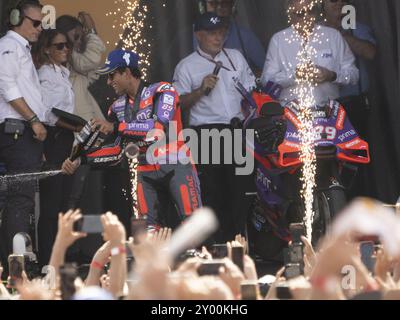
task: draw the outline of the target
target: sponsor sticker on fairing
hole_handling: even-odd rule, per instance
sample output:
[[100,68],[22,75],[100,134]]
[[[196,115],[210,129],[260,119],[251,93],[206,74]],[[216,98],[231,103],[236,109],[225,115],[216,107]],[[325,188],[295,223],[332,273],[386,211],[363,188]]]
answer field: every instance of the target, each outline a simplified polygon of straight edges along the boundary
[[357,138],[353,140],[346,144],[345,145],[346,148],[349,148],[354,146],[360,143],[361,141],[361,140]]
[[287,132],[286,135],[287,140],[288,138],[299,139],[300,137],[300,136],[298,132]]
[[301,127],[301,123],[295,115],[287,109],[285,111],[285,115],[289,121],[290,120],[296,127],[296,128],[300,128]]
[[286,140],[285,139],[284,145],[288,147],[295,148],[300,148],[300,145],[295,143],[290,142]]
[[265,176],[263,172],[258,168],[257,171],[256,180],[257,182],[262,184],[265,188],[270,189],[272,182],[269,178]]
[[344,127],[345,118],[346,114],[344,110],[345,109],[340,108],[340,110],[337,118],[336,127],[338,130],[342,130]]
[[326,118],[326,112],[324,111],[316,111],[312,113],[314,118]]
[[356,134],[355,130],[350,130],[338,136],[338,139],[342,142],[343,142],[347,139],[355,135],[356,135]]

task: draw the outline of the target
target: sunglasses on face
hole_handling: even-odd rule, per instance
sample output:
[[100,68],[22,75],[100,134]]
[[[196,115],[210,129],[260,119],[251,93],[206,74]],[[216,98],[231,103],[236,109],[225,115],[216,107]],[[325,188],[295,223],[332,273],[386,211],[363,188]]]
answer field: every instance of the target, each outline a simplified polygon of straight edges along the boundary
[[26,16],[24,17],[31,21],[34,28],[38,28],[40,25],[41,27],[42,21],[33,19],[28,16]]
[[59,51],[65,50],[63,49],[65,48],[70,49],[70,47],[69,43],[65,42],[61,42],[63,43],[55,43],[51,45],[53,46]]

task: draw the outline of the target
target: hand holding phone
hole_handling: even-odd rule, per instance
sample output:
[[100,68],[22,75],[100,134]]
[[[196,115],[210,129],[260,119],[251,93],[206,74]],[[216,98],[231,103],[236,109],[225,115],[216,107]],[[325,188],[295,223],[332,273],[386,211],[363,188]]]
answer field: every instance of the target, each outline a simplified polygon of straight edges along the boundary
[[199,275],[200,276],[215,275],[219,275],[220,271],[220,267],[225,268],[225,264],[223,260],[219,259],[215,259],[217,260],[206,260],[202,261],[200,266],[198,267],[197,271]]
[[305,236],[305,228],[303,223],[293,223],[291,224],[290,224],[289,228],[292,239],[292,243],[298,243],[302,244],[301,236]]
[[81,232],[89,234],[95,234],[102,233],[103,231],[103,226],[101,222],[100,215],[85,215],[80,219],[74,223],[74,231],[79,232]]
[[228,248],[227,244],[213,244],[211,250],[211,254],[214,259],[222,259],[226,257],[228,257]]
[[360,242],[360,247],[361,259],[363,263],[367,268],[369,272],[374,273],[376,258],[374,257],[375,249],[374,245],[375,246],[374,242],[370,241]]
[[232,260],[234,264],[236,264],[243,273],[244,271],[244,248],[241,246],[233,246],[231,249]]
[[82,218],[82,213],[78,210],[70,210],[64,214],[59,214],[58,222],[57,241],[63,244],[63,246],[68,247],[72,245],[76,241],[81,238],[85,237],[87,235],[84,233],[74,231],[74,224]]
[[294,243],[290,245],[289,246],[289,250],[288,248],[289,254],[289,263],[296,263],[303,264],[303,245],[298,243]]
[[107,212],[100,217],[103,230],[102,234],[104,241],[109,241],[113,247],[117,246],[126,241],[126,231],[124,225],[119,220],[117,216],[110,212]]
[[241,292],[242,300],[258,300],[260,297],[260,291],[258,282],[254,281],[243,281],[241,284]]
[[285,266],[285,277],[287,280],[295,278],[301,275],[302,273],[302,269],[300,264],[298,263],[290,263]]

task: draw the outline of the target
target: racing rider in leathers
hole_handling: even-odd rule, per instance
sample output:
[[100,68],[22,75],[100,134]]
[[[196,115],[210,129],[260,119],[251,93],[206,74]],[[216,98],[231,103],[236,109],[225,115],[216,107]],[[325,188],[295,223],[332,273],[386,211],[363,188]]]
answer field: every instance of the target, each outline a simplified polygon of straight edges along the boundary
[[[90,124],[93,129],[97,128],[101,132],[108,135],[113,134],[117,136],[117,140],[111,145],[104,145],[98,148],[91,148],[83,158],[87,163],[95,165],[115,165],[121,160],[123,151],[127,141],[134,141],[139,148],[137,173],[138,177],[137,194],[139,215],[146,216],[149,231],[160,228],[161,224],[162,213],[167,210],[163,201],[166,197],[170,197],[177,209],[181,222],[201,205],[200,187],[196,169],[191,159],[189,150],[183,142],[176,139],[182,130],[181,111],[179,105],[179,96],[171,84],[164,82],[147,85],[141,79],[141,73],[138,67],[139,58],[136,53],[122,50],[114,50],[109,54],[104,67],[97,72],[101,74],[108,74],[108,85],[112,86],[119,97],[109,109],[108,120],[94,120]],[[62,168],[65,173],[72,174],[79,165],[80,161],[72,161],[68,158],[64,163]],[[179,134],[174,136],[170,132],[175,132]]]

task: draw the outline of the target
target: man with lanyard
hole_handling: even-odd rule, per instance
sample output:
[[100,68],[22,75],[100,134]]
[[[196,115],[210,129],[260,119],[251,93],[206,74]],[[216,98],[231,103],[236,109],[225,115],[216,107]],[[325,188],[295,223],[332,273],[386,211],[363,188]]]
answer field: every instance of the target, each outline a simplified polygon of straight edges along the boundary
[[[252,69],[256,74],[261,75],[265,58],[265,49],[259,39],[252,30],[243,27],[238,24],[235,19],[236,9],[236,4],[237,0],[205,0],[205,11],[214,13],[220,17],[226,29],[224,44],[224,48],[236,49],[240,51],[246,59]],[[194,49],[196,50],[198,45],[197,38],[193,36]]]
[[[42,122],[46,122],[46,107],[42,104],[41,88],[38,76],[32,60],[30,43],[36,42],[42,30],[42,21],[41,5],[36,1],[22,1],[10,12],[9,21],[9,32],[0,40],[0,162],[4,163],[8,174],[26,172],[40,171],[43,151],[43,142],[46,138],[47,132]],[[5,209],[2,216],[1,235],[0,243],[3,247],[3,253],[6,257],[12,250],[12,240],[16,233],[23,232],[30,233],[30,219],[33,215],[34,209],[34,192],[35,182],[26,182],[9,184]]]
[[[104,134],[114,134],[126,141],[134,141],[140,146],[138,171],[138,181],[137,190],[139,215],[147,217],[148,231],[156,230],[163,225],[163,215],[166,211],[168,202],[165,200],[172,200],[176,206],[181,222],[195,210],[201,206],[200,191],[196,169],[190,158],[190,153],[184,143],[176,140],[182,129],[181,115],[178,94],[171,84],[164,82],[148,85],[141,80],[141,73],[138,66],[139,56],[135,53],[122,50],[114,50],[109,54],[105,67],[99,70],[99,74],[108,74],[108,85],[112,86],[119,97],[109,109],[108,121],[96,119],[93,123],[93,128],[98,128]],[[89,164],[99,164],[114,165],[119,161],[123,146],[117,144],[110,146],[105,146],[86,155],[86,159]],[[66,173],[72,174],[79,164],[66,159],[63,168]],[[177,134],[175,139],[168,134],[173,131]],[[153,140],[157,142],[153,145],[149,142]]]
[[[224,49],[225,28],[223,23],[217,15],[212,13],[205,13],[196,20],[194,31],[199,44],[196,51],[181,61],[175,69],[174,80],[174,85],[180,95],[182,106],[189,114],[189,125],[197,131],[201,149],[198,168],[202,191],[203,204],[214,209],[220,221],[220,229],[215,240],[221,242],[229,240],[244,229],[246,212],[248,203],[245,198],[245,181],[251,181],[251,177],[236,175],[236,165],[228,160],[234,159],[234,146],[227,143],[227,139],[223,139],[219,150],[213,150],[210,140],[203,142],[202,132],[217,133],[219,137],[227,132],[233,137],[232,119],[236,118],[243,119],[241,111],[241,96],[235,88],[234,78],[236,78],[248,89],[255,87],[255,78],[242,54],[234,49]],[[211,156],[202,164],[203,153]],[[215,156],[220,159],[220,163],[211,163]],[[236,141],[235,147],[241,143]],[[203,146],[208,148],[204,151]]]

